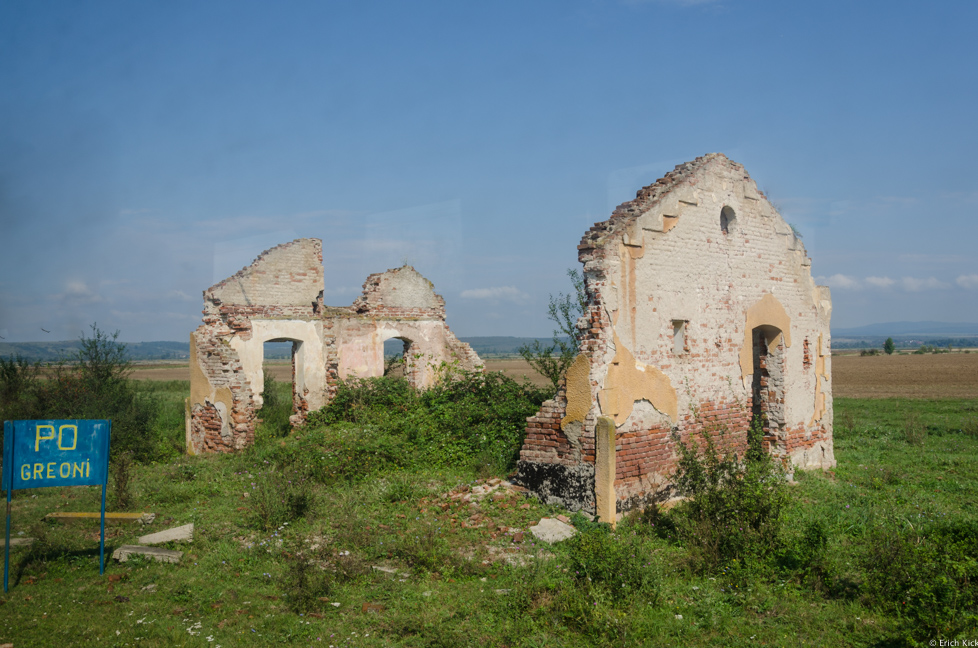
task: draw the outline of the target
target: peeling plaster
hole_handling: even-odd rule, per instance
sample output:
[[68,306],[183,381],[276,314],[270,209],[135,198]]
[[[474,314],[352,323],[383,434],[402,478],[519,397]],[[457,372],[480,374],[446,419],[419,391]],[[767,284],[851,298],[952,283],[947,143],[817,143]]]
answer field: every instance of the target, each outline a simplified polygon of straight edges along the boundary
[[567,400],[566,415],[561,422],[562,427],[572,422],[583,422],[590,410],[592,404],[590,384],[589,380],[590,364],[588,357],[584,354],[579,354],[566,372],[566,396]]
[[599,393],[599,404],[602,414],[614,417],[616,425],[620,425],[626,421],[631,413],[635,402],[645,399],[659,411],[668,415],[674,423],[678,418],[678,404],[676,391],[669,378],[656,367],[639,363],[632,354],[621,342],[616,332],[614,335],[616,353],[610,364],[603,388]]
[[579,462],[582,451],[581,436],[583,432],[584,422],[592,405],[590,378],[590,363],[588,357],[580,353],[565,373],[565,390],[567,402],[566,414],[561,421],[561,430],[567,438],[574,451],[574,460]]

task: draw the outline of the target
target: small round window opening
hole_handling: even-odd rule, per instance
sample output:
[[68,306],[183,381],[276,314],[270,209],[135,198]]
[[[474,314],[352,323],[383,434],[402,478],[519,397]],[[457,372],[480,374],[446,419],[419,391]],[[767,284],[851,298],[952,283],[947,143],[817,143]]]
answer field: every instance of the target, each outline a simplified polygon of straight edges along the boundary
[[729,234],[732,230],[736,219],[735,211],[730,206],[724,206],[721,211],[720,220],[721,231],[725,235]]

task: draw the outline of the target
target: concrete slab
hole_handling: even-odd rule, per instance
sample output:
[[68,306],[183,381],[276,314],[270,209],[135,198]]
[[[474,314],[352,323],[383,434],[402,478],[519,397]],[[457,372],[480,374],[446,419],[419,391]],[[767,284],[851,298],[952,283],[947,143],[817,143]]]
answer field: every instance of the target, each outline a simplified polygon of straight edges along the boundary
[[139,545],[153,545],[162,544],[168,542],[193,542],[194,523],[185,525],[142,536],[138,539]]
[[184,552],[163,549],[155,547],[150,547],[138,545],[124,545],[117,548],[112,554],[112,558],[119,562],[126,562],[130,556],[137,555],[141,555],[149,557],[161,562],[178,563]]
[[538,539],[549,544],[553,544],[567,539],[576,534],[576,529],[572,526],[553,518],[542,518],[538,524],[529,528],[529,531]]
[[[16,538],[12,538],[10,542],[11,548],[31,545],[35,540],[35,538],[29,537],[20,537]],[[6,545],[4,538],[0,538],[0,548],[4,548]]]

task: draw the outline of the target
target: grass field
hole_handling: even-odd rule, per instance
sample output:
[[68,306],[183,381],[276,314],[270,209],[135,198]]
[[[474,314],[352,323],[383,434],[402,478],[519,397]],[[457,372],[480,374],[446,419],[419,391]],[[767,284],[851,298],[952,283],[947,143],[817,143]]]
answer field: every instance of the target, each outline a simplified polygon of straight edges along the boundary
[[[613,541],[641,559],[635,567],[648,581],[627,595],[576,574],[582,548],[569,542],[547,547],[520,533],[543,517],[563,513],[505,489],[474,499],[471,490],[503,475],[475,467],[412,467],[356,476],[384,449],[373,446],[361,457],[349,450],[379,434],[375,426],[343,423],[280,437],[264,433],[255,447],[234,455],[187,457],[134,468],[134,509],[156,512],[157,521],[148,528],[110,527],[106,549],[134,542],[140,534],[193,522],[196,528],[193,544],[170,547],[187,552],[178,566],[148,562],[108,563],[105,576],[98,576],[97,525],[64,526],[41,521],[49,511],[98,511],[98,488],[42,489],[14,493],[12,535],[38,538],[31,547],[12,550],[10,592],[0,597],[0,641],[20,646],[531,646],[694,646],[926,646],[931,639],[978,639],[975,621],[976,555],[954,530],[976,528],[973,500],[978,488],[978,402],[974,398],[926,399],[913,397],[835,400],[836,471],[798,474],[786,509],[781,553],[765,562],[733,563],[715,572],[699,568],[688,545],[633,516],[619,526]],[[181,427],[186,381],[145,383],[144,388],[168,404],[159,425]],[[818,558],[798,559],[817,528]],[[345,479],[327,478],[324,467],[348,469]],[[939,549],[946,537],[967,550]],[[288,384],[278,384],[280,400],[287,400]]]

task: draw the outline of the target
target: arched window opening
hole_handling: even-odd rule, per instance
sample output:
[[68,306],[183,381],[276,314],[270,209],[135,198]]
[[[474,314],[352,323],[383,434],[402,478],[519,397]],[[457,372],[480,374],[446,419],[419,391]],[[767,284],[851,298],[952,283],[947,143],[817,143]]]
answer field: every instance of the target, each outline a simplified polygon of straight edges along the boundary
[[728,206],[724,206],[721,211],[720,218],[720,222],[721,230],[724,235],[728,235],[733,229],[736,219],[736,215],[733,209]]
[[384,343],[384,376],[399,377],[401,378],[406,377],[406,353],[409,346],[410,342],[402,338],[389,338]]

